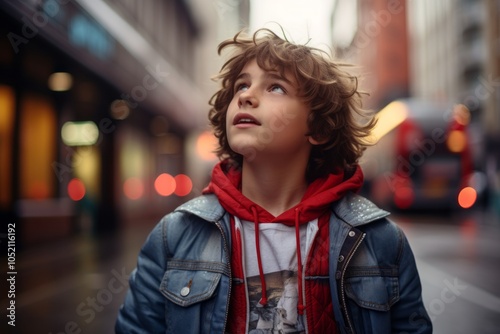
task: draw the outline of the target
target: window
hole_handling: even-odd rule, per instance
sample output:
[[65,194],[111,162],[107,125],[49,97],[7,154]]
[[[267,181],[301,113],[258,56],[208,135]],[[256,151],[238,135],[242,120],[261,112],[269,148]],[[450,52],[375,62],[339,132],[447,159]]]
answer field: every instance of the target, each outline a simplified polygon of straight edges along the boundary
[[0,85],[0,160],[3,163],[0,163],[0,208],[8,208],[12,201],[11,195],[12,193],[12,166],[11,162],[13,142],[14,112],[15,98],[14,93],[12,88],[6,85]]
[[40,95],[32,94],[27,94],[21,103],[20,131],[21,135],[20,140],[20,150],[19,154],[20,164],[20,198],[31,199],[43,199],[55,197],[55,174],[52,168],[52,164],[55,160],[56,140],[57,130],[55,113],[52,104],[48,98]]

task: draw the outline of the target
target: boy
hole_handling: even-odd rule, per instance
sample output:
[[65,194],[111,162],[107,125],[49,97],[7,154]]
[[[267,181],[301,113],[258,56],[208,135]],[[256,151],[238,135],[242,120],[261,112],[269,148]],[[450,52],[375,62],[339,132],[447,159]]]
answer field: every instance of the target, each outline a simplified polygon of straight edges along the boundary
[[137,268],[130,277],[130,288],[117,320],[116,331],[122,333],[432,333],[432,325],[422,303],[420,281],[411,249],[401,230],[386,218],[387,213],[356,194],[363,182],[363,175],[357,163],[374,122],[359,123],[363,112],[356,80],[319,50],[285,41],[266,28],[249,37],[239,34],[219,45],[219,53],[228,48],[234,49],[234,54],[224,65],[218,77],[223,87],[212,97],[209,117],[220,146],[217,152],[222,161],[214,167],[211,181],[203,195],[190,201],[163,218],[150,235],[140,253]]

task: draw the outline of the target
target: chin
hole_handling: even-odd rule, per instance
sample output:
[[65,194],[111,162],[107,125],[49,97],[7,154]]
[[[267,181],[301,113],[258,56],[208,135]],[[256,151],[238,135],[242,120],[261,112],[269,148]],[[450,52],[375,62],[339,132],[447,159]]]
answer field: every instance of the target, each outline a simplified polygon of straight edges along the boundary
[[255,146],[246,144],[247,145],[244,145],[230,144],[231,149],[235,152],[243,156],[243,160],[244,159],[248,161],[251,161],[256,158],[258,151],[258,150]]

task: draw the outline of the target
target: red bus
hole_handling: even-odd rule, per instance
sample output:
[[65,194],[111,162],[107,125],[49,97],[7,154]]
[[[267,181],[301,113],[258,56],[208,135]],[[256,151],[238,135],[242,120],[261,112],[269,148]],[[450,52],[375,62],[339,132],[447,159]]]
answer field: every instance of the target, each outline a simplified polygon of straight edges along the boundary
[[469,208],[473,206],[477,199],[479,189],[476,185],[468,127],[470,120],[470,113],[463,104],[454,105],[415,99],[395,100],[377,114],[378,123],[373,132],[374,140],[378,143],[368,148],[361,162],[369,187],[369,195],[380,205],[400,209],[444,209]]

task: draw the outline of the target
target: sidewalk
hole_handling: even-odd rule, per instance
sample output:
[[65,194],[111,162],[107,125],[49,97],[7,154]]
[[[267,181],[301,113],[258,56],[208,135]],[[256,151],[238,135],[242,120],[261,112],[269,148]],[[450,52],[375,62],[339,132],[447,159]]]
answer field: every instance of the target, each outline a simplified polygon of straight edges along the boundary
[[128,286],[128,276],[135,267],[138,253],[142,244],[153,227],[153,223],[148,222],[137,226],[129,226],[115,235],[97,238],[90,236],[79,236],[44,245],[33,246],[17,255],[16,297],[16,327],[7,326],[5,313],[7,302],[6,295],[1,295],[2,317],[1,333],[80,333],[113,333],[116,315]]

